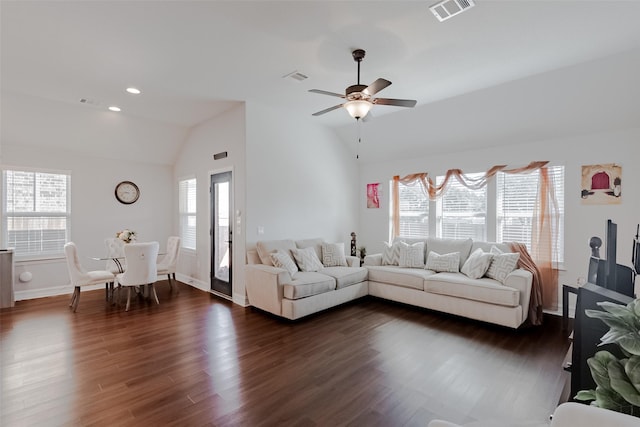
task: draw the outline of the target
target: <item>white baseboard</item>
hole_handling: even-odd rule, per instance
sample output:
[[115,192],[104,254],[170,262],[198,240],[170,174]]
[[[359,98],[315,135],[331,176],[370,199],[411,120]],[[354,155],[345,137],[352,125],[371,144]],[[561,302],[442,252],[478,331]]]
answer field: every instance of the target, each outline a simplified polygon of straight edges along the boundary
[[180,273],[176,273],[176,279],[181,282],[191,286],[202,291],[209,292],[209,284],[203,281],[195,279],[189,276]]
[[[23,290],[15,291],[14,296],[15,300],[17,301],[33,299],[63,295],[67,295],[71,296],[73,292],[73,286],[69,285],[61,286],[48,288],[44,288],[31,290]],[[82,288],[83,291],[87,290],[104,289],[103,283],[98,285],[84,286]]]
[[[69,285],[61,286],[40,289],[15,291],[14,298],[17,301],[64,295],[71,295],[73,291],[73,286]],[[181,282],[205,292],[211,292],[210,288],[208,283],[201,281],[179,273],[176,273],[176,279]],[[245,295],[238,294],[234,294],[231,299],[234,303],[244,307],[249,306],[249,302]],[[83,291],[89,290],[104,289],[103,283],[98,285],[94,285],[81,287]],[[166,280],[166,275],[158,278],[160,280]]]
[[[193,278],[182,274],[176,273],[176,278],[181,282],[191,286],[197,289],[207,292],[212,293],[209,283],[199,280]],[[232,302],[239,305],[244,307],[248,307],[249,303],[246,295],[240,294],[234,294],[231,299]]]

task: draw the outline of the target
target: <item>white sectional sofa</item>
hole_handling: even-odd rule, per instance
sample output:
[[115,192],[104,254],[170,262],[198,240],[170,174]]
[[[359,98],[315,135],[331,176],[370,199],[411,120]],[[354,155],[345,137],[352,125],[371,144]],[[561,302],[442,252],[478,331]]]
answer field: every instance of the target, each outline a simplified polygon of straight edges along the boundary
[[[503,273],[500,280],[488,277],[472,278],[459,271],[473,252],[480,248],[484,252],[495,250],[509,253],[511,248],[505,244],[446,239],[410,239],[396,238],[390,250],[401,244],[414,247],[417,242],[422,247],[421,252],[414,267],[401,266],[406,264],[406,259],[398,265],[392,265],[394,260],[383,262],[383,253],[365,256],[364,267],[359,267],[359,258],[346,256],[346,266],[320,266],[318,271],[290,271],[286,268],[274,266],[272,254],[279,252],[287,254],[294,260],[293,252],[312,247],[318,259],[323,260],[323,245],[327,245],[322,239],[259,241],[254,249],[247,252],[246,281],[247,296],[251,305],[276,315],[291,319],[296,319],[368,295],[514,328],[519,327],[527,318],[533,276],[529,271],[518,269]],[[431,251],[441,255],[459,253],[451,272],[437,272],[424,267]]]
[[[369,272],[369,294],[377,297],[514,328],[519,327],[527,318],[533,277],[531,272],[517,268],[507,274],[503,281],[487,277],[471,278],[460,272],[440,272],[418,267],[403,267],[396,265],[383,265],[382,253],[365,256],[364,264]],[[460,253],[459,264],[461,270],[471,253],[479,249],[489,253],[493,247],[505,253],[512,252],[507,244],[482,242],[474,242],[470,239],[462,240],[432,238],[424,239],[396,238],[393,243],[397,244],[401,241],[411,244],[425,242],[425,261],[431,251],[441,254],[456,252]]]
[[319,260],[323,260],[323,245],[328,245],[320,238],[300,240],[278,240],[257,242],[255,250],[249,250],[247,254],[246,279],[247,296],[251,305],[276,315],[291,319],[297,319],[364,296],[368,295],[367,269],[359,265],[359,257],[344,256],[345,265],[322,266],[316,271],[298,271],[291,273],[287,269],[274,266],[271,254],[280,251],[289,255],[294,259],[293,252],[302,249],[312,248]]

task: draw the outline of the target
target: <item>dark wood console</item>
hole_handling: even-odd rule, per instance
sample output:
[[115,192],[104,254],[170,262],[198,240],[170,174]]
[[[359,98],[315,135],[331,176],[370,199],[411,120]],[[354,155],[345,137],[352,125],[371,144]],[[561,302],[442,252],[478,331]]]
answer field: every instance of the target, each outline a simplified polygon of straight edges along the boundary
[[587,282],[584,286],[575,289],[577,296],[572,345],[569,350],[571,363],[564,368],[571,373],[571,390],[570,399],[572,400],[579,390],[595,389],[595,385],[586,361],[598,351],[605,350],[609,351],[618,357],[622,357],[622,353],[617,345],[598,346],[600,339],[609,329],[600,319],[594,319],[586,316],[585,310],[590,309],[601,310],[597,303],[601,301],[608,301],[623,305],[627,304],[632,301],[632,298],[614,291]]

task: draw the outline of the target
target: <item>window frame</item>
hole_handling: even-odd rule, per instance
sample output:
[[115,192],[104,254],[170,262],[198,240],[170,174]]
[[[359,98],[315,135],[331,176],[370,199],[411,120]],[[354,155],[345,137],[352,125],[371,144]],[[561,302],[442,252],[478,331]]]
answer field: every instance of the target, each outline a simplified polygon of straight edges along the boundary
[[[179,223],[178,227],[179,231],[181,249],[195,252],[197,247],[197,178],[194,176],[189,176],[178,179],[178,209]],[[193,247],[185,245],[190,242],[190,239],[186,239],[183,226],[185,219],[188,223],[189,218],[193,218],[194,222],[193,231]],[[186,191],[189,192],[189,181],[193,181],[194,203],[194,210],[190,212],[189,207],[188,194],[183,195],[183,183],[187,183]],[[186,211],[183,207],[183,204],[186,205]],[[184,196],[187,200],[182,200]]]
[[[500,209],[498,205],[500,198],[498,183],[498,177],[496,176],[487,182],[486,188],[485,237],[484,241],[491,242],[498,242],[498,236],[501,235],[500,222]],[[561,194],[556,190],[556,196],[558,200],[559,217],[558,230],[558,264],[560,269],[563,269],[565,257],[565,244],[564,240],[566,201],[566,165],[562,164],[549,164],[548,168],[562,168],[561,172],[553,173],[554,178],[558,177],[558,173],[561,173],[562,183],[557,183],[555,178],[554,181],[557,190],[561,190]],[[426,239],[429,236],[435,236],[438,238],[442,238],[440,213],[442,209],[442,199],[429,202],[428,213],[428,236],[419,236]],[[389,234],[392,238],[392,213],[393,209],[390,205],[389,228]],[[438,183],[443,179],[443,175],[436,178]],[[390,182],[390,189],[393,185],[393,179]],[[537,170],[531,174],[538,174]],[[399,183],[399,187],[405,184]]]
[[[65,219],[65,233],[64,244],[70,241],[72,221],[71,200],[71,192],[72,178],[71,171],[65,170],[59,170],[7,165],[3,165],[0,169],[2,176],[2,196],[0,212],[0,240],[5,247],[10,246],[9,240],[8,219],[11,217],[34,218],[57,217]],[[7,172],[15,172],[36,174],[47,174],[64,176],[66,181],[65,196],[65,212],[59,212],[42,211],[22,212],[8,212]],[[17,248],[14,248],[15,261],[27,261],[65,258],[64,246],[58,251],[53,250],[24,253]],[[36,202],[36,195],[34,191],[34,205]],[[34,187],[38,181],[34,179]]]
[[[460,212],[456,212],[445,214],[444,209],[445,199],[451,190],[451,186],[455,186],[466,192],[483,191],[484,195],[484,209],[483,216],[484,220],[481,228],[483,236],[481,239],[468,235],[452,237],[444,237],[445,238],[451,238],[462,239],[471,238],[474,240],[487,241],[488,236],[489,210],[488,206],[490,204],[488,187],[492,184],[490,183],[479,190],[469,189],[461,184],[457,179],[452,177],[447,184],[447,189],[444,194],[435,201],[436,210],[435,215],[435,223],[436,231],[435,235],[439,238],[443,238],[443,234],[445,218],[452,218],[456,217],[465,218],[469,218],[469,215],[464,215]],[[484,173],[469,173],[465,175],[474,179],[481,177]],[[444,181],[445,176],[441,175],[436,178],[437,186]],[[471,218],[475,218],[478,215],[471,215]]]

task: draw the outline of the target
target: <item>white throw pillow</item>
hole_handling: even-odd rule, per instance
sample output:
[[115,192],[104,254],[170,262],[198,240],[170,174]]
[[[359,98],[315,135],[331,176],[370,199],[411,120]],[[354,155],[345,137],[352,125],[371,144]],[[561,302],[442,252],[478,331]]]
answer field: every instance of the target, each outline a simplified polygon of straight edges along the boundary
[[286,269],[289,273],[291,275],[299,271],[297,266],[291,257],[286,253],[280,250],[270,254],[271,259],[275,267]]
[[500,250],[496,246],[492,246],[490,252],[493,256],[492,261],[486,273],[487,277],[497,280],[504,284],[507,276],[516,269],[520,254],[518,253],[505,253]]
[[291,251],[301,271],[306,272],[312,272],[321,270],[323,266],[318,257],[313,247],[310,247],[302,249],[292,249]]
[[424,242],[420,242],[410,245],[404,242],[399,242],[399,261],[398,265],[401,267],[409,267],[422,268],[425,266],[424,259]]
[[400,242],[398,242],[391,244],[384,242],[385,247],[382,254],[382,265],[399,265],[400,249]]
[[344,248],[344,243],[338,243],[332,244],[322,243],[322,263],[325,267],[338,266],[347,266]]
[[442,255],[435,253],[437,252],[430,251],[428,256],[427,263],[425,268],[437,272],[459,272],[459,266],[460,254],[459,252],[455,252]]
[[461,272],[473,279],[478,279],[484,276],[488,269],[492,261],[494,254],[484,252],[480,247],[472,253],[462,267]]

